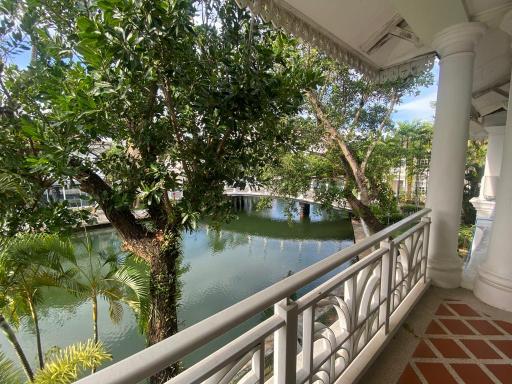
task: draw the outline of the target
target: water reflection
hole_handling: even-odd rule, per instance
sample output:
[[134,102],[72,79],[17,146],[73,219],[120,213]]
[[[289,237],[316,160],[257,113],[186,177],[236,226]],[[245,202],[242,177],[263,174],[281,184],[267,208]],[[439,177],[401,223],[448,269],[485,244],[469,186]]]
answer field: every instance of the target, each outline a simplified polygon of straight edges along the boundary
[[[228,224],[222,225],[218,232],[207,224],[201,224],[196,232],[184,234],[184,260],[189,266],[188,272],[183,275],[183,296],[179,314],[181,328],[191,325],[318,261],[339,250],[353,244],[353,236],[350,222],[344,213],[327,214],[314,207],[311,211],[309,220],[300,220],[297,213],[289,221],[286,212],[286,202],[274,199],[270,208],[260,211],[255,210],[257,198],[244,198],[243,209],[238,213],[239,219]],[[50,289],[45,292],[45,303],[40,307],[41,327],[44,348],[49,349],[54,346],[63,347],[92,337],[91,311],[90,304],[82,302],[61,290]],[[144,339],[138,332],[134,316],[127,308],[120,324],[113,325],[108,316],[108,304],[100,299],[99,306],[99,337],[107,346],[117,361],[144,348]],[[120,248],[120,240],[113,229],[107,228],[88,232],[97,249]],[[19,333],[20,342],[27,352],[30,361],[35,362],[35,342],[30,325],[24,321]],[[233,330],[225,337],[217,341],[185,362],[187,364],[237,335],[244,329],[261,320],[261,315]],[[15,356],[2,334],[0,338],[1,350],[16,362]],[[319,282],[315,282],[297,294],[301,295]]]

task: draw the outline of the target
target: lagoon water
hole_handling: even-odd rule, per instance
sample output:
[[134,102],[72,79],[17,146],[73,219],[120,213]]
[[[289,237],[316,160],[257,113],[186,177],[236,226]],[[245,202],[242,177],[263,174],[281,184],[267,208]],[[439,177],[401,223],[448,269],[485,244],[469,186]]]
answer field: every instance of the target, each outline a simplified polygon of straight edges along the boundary
[[[300,219],[297,214],[287,217],[286,202],[278,199],[273,200],[270,209],[256,210],[257,197],[244,197],[244,206],[238,213],[238,219],[222,226],[220,231],[214,230],[204,223],[194,233],[185,233],[183,238],[184,262],[190,267],[182,277],[183,295],[179,312],[180,328],[187,327],[307,267],[340,250],[353,244],[353,234],[350,222],[346,213],[338,212],[328,214],[313,205],[309,219]],[[39,308],[40,324],[44,349],[60,348],[92,337],[91,308],[90,303],[82,302],[61,290],[50,290],[45,293],[45,302]],[[126,306],[121,323],[115,325],[109,320],[107,303],[100,299],[99,314],[99,335],[113,356],[112,363],[143,349],[145,345],[144,338],[138,331],[134,316]],[[189,364],[240,334],[243,330],[263,319],[263,315],[250,320],[186,359],[185,366]],[[35,339],[30,322],[25,320],[17,333],[20,342],[33,366],[36,366],[36,350]],[[89,232],[96,249],[111,247],[119,249],[120,241],[114,229],[108,228]],[[0,333],[0,350],[17,363],[14,353],[4,336]],[[297,292],[299,296],[321,282],[324,278]]]

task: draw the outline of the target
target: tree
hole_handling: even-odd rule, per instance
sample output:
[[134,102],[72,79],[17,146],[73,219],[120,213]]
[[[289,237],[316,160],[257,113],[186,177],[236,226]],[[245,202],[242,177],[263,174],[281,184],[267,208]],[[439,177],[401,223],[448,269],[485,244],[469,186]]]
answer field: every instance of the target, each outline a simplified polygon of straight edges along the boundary
[[[392,166],[388,157],[389,147],[381,145],[386,138],[395,128],[390,118],[395,106],[400,103],[404,96],[417,93],[419,87],[430,83],[431,79],[430,73],[389,82],[382,84],[368,80],[347,66],[314,54],[305,61],[310,65],[319,67],[325,75],[323,84],[315,89],[307,92],[308,113],[296,118],[294,123],[310,132],[303,133],[303,151],[293,156],[303,159],[296,162],[300,166],[306,160],[311,176],[323,181],[317,189],[317,197],[327,205],[335,201],[347,201],[353,213],[364,222],[368,234],[381,230],[384,226],[375,211],[389,209],[393,201],[386,176]],[[277,184],[277,188],[283,187],[283,182],[288,184],[285,189],[296,183],[280,174],[279,168],[274,174],[274,179],[282,182]],[[309,185],[302,184],[299,188],[309,188]],[[294,160],[286,159],[287,164],[292,164]],[[315,171],[315,165],[322,165]]]
[[37,371],[34,382],[36,384],[69,384],[75,382],[78,378],[80,373],[88,369],[94,369],[102,364],[103,362],[111,360],[111,355],[105,349],[102,343],[90,340],[85,343],[80,343],[72,345],[60,351],[50,358],[50,360],[43,370]]
[[[44,369],[37,371],[35,377],[28,381],[38,384],[70,384],[78,379],[79,374],[84,370],[99,366],[102,363],[111,359],[111,357],[106,351],[104,347],[101,343],[95,343],[90,340],[88,342],[75,344],[68,347],[60,351],[52,357]],[[20,384],[20,375],[13,363],[0,352],[0,377],[2,384]]]
[[395,155],[394,157],[398,162],[397,167],[405,160],[405,175],[407,188],[405,192],[406,201],[412,201],[413,191],[418,201],[418,190],[412,191],[413,184],[418,185],[419,177],[426,175],[428,171],[433,131],[432,123],[421,121],[413,121],[411,122],[399,122],[396,131],[385,140],[387,145],[391,146]]
[[[23,368],[25,374],[31,382],[34,378],[32,369],[21,346],[18,341],[16,336],[13,330],[2,314],[0,312],[0,328],[12,346]],[[12,381],[19,376],[17,372],[13,367],[12,363],[4,358],[4,356],[0,351],[0,374],[1,382],[6,384],[14,382]]]
[[[230,1],[161,0],[157,1],[103,0],[85,2],[69,0],[60,2],[3,0],[1,21],[4,34],[2,49],[6,58],[17,49],[32,49],[32,63],[23,70],[4,61],[0,82],[3,136],[0,142],[0,168],[18,176],[39,191],[58,181],[74,180],[95,200],[124,240],[124,247],[149,263],[151,307],[147,337],[150,345],[178,332],[177,308],[180,297],[181,232],[193,229],[198,218],[205,217],[219,221],[226,218],[230,208],[222,194],[225,185],[241,186],[259,179],[265,166],[276,162],[277,150],[290,147],[294,140],[293,127],[281,123],[284,117],[298,113],[303,101],[303,92],[317,81],[316,71],[302,68],[294,40],[255,19]],[[133,211],[136,202],[148,212],[148,222],[136,221]],[[174,365],[153,380],[165,381],[179,370]],[[171,200],[169,191],[183,190],[181,201]]]
[[[16,367],[13,362],[6,358],[4,354],[0,352],[0,379],[3,384],[19,384],[19,380],[20,374],[19,370]],[[29,381],[32,381],[31,377]]]
[[17,324],[22,316],[29,316],[33,323],[35,331],[39,364],[40,369],[44,368],[44,358],[37,309],[38,304],[42,301],[41,288],[48,286],[59,286],[62,280],[69,277],[69,273],[61,269],[60,259],[69,258],[73,251],[70,243],[61,240],[58,236],[46,234],[19,234],[18,236],[4,240],[0,245],[0,288],[2,292],[2,309],[9,309],[8,313],[10,318]]
[[139,317],[147,319],[148,291],[148,282],[144,273],[126,264],[126,256],[113,251],[104,250],[96,251],[90,237],[86,234],[82,244],[87,256],[86,262],[79,262],[74,254],[67,261],[71,263],[73,267],[70,271],[73,275],[73,279],[63,282],[64,286],[73,294],[83,300],[90,300],[92,305],[93,339],[95,343],[99,343],[98,330],[98,297],[105,299],[109,306],[109,317],[116,325],[122,319],[123,313],[122,303],[128,304]]

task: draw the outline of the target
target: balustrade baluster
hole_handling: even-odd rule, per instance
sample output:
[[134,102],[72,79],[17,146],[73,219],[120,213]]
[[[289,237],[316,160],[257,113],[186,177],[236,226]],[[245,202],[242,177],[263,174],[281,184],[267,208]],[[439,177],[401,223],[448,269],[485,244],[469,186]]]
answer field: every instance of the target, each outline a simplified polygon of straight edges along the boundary
[[395,246],[394,242],[389,239],[382,242],[380,246],[389,250],[385,255],[383,255],[382,261],[382,267],[383,275],[381,281],[381,297],[384,296],[385,298],[384,314],[385,333],[388,334],[389,330],[389,318],[393,307],[394,295],[393,289],[394,283],[395,270],[394,266],[395,262]]
[[427,260],[428,256],[429,240],[430,227],[431,219],[430,217],[422,217],[421,221],[425,223],[425,225],[423,229],[423,242],[422,253],[423,251],[422,259],[423,257],[422,263],[423,267],[422,270],[424,282],[425,284],[427,281]]
[[[303,315],[303,335],[302,354],[303,360],[302,364],[302,368],[307,376],[308,378],[312,373],[313,369],[314,327],[314,312],[315,314],[314,306],[310,306],[304,310]],[[311,383],[311,379],[307,379],[307,383]]]
[[261,344],[259,344],[256,350],[253,354],[252,359],[252,371],[253,371],[258,384],[263,384],[264,382],[265,359],[265,341],[263,340]]
[[297,339],[298,317],[297,304],[288,299],[284,299],[274,305],[274,311],[276,315],[280,317],[285,321],[285,325],[274,332],[274,384],[296,384],[296,371],[297,349]]

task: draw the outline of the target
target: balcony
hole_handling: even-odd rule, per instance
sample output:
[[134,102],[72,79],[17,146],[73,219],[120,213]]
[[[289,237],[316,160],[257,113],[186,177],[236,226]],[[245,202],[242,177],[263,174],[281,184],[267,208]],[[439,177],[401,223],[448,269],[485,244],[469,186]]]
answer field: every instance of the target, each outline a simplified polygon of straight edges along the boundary
[[[274,308],[268,318],[176,376],[168,383],[297,383],[318,382],[327,383],[342,382],[351,383],[357,381],[398,330],[403,321],[430,286],[426,273],[430,226],[429,209],[424,209],[351,247],[345,249],[180,332],[173,336],[89,377],[79,380],[81,384],[102,383],[106,384],[125,383],[137,383],[169,365],[185,358],[191,353],[199,350],[213,340],[255,316]],[[295,300],[291,298],[300,290],[320,279],[324,282]],[[353,263],[342,270],[338,267]],[[366,251],[370,254],[358,260]]]
[[512,313],[500,310],[485,304],[477,299],[471,291],[461,288],[448,290],[431,286],[405,320],[385,349],[374,362],[359,382],[367,384],[396,383],[401,384],[430,383],[509,383],[512,377]]

